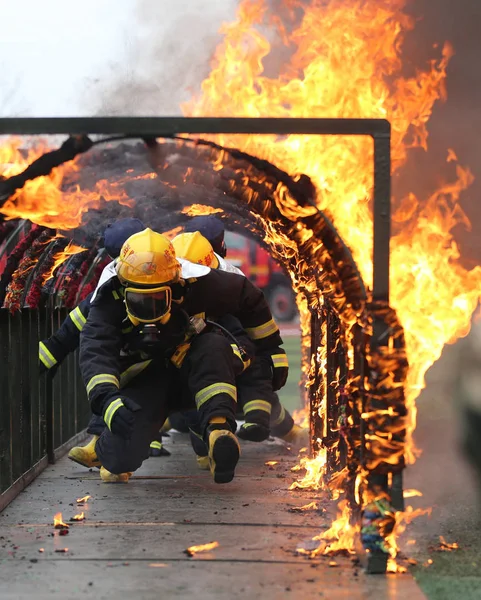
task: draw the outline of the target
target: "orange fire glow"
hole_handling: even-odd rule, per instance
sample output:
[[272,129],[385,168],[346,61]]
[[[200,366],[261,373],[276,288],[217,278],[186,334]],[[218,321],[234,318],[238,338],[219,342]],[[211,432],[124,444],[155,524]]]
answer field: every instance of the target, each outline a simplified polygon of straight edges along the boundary
[[202,215],[206,215],[218,213],[222,213],[223,211],[222,209],[216,208],[210,206],[199,204],[193,204],[184,208],[181,212],[191,217]]
[[69,525],[63,522],[62,514],[63,513],[59,512],[54,515],[54,528],[57,529],[68,529]]
[[81,498],[79,498],[75,501],[80,504],[81,503],[86,503],[91,499],[91,495],[88,495],[88,494]]
[[82,512],[72,517],[72,520],[75,521],[81,521],[85,520],[85,516],[84,512]]
[[[235,22],[224,24],[220,31],[224,38],[216,50],[210,75],[203,81],[201,94],[182,106],[188,116],[289,117],[359,117],[388,119],[392,127],[392,173],[397,174],[405,164],[410,150],[417,148],[427,151],[427,124],[436,101],[445,98],[446,69],[453,52],[448,42],[427,66],[410,77],[404,77],[401,51],[406,33],[414,28],[414,20],[404,12],[406,0],[367,3],[360,0],[312,0],[308,3],[284,0],[284,8],[302,11],[301,21],[285,29],[277,15],[271,16],[266,0],[241,0]],[[470,225],[459,204],[459,196],[474,181],[470,171],[458,164],[455,150],[449,149],[447,155],[452,181],[442,185],[427,198],[419,199],[413,192],[397,202],[393,217],[394,233],[391,244],[391,304],[397,312],[405,333],[409,369],[405,391],[408,410],[408,436],[404,452],[408,463],[414,462],[418,452],[411,440],[416,424],[416,400],[424,386],[426,370],[440,357],[444,345],[468,333],[472,314],[480,297],[481,267],[468,271],[461,265],[459,251],[451,232],[456,224]],[[239,149],[268,160],[291,174],[304,173],[311,177],[318,190],[317,205],[330,216],[343,239],[350,248],[366,284],[372,283],[372,216],[371,211],[373,150],[371,140],[355,137],[319,136],[306,138],[296,135],[284,136],[222,135],[214,137],[216,142]],[[293,484],[290,489],[322,488],[326,462],[325,449],[313,459],[302,458],[301,465],[307,472],[302,481]],[[351,549],[354,535],[348,517],[348,505],[341,503],[341,516],[328,533],[336,545]],[[284,61],[277,76],[266,76],[263,63],[276,63],[276,52],[282,44]],[[306,307],[301,307],[301,325],[308,323]],[[303,372],[304,382],[309,386],[309,373]],[[411,513],[402,513],[400,519],[411,519]]]
[[299,507],[292,507],[288,510],[291,512],[304,512],[309,511],[318,510],[319,506],[317,502],[314,501]]
[[448,543],[443,536],[439,536],[440,544],[439,550],[444,551],[449,551],[458,550],[460,545],[456,542]]
[[58,252],[53,256],[54,262],[53,266],[43,276],[43,283],[47,282],[53,275],[56,269],[68,259],[69,257],[85,250],[82,246],[77,245],[70,241],[63,251]]
[[[268,24],[267,2],[243,0],[239,7],[236,21],[222,26],[223,42],[217,47],[211,72],[202,85],[202,93],[182,107],[189,116],[350,117],[387,118],[392,124],[392,171],[396,174],[405,163],[410,148],[427,149],[427,123],[435,102],[445,97],[446,69],[453,50],[447,43],[437,59],[411,77],[403,77],[401,52],[405,34],[414,27],[414,20],[403,12],[405,0],[367,3],[357,0],[347,3],[342,0],[313,0],[303,8],[304,16],[289,34],[272,18],[269,37],[258,26]],[[481,281],[481,267],[468,272],[459,263],[459,252],[451,233],[453,226],[467,221],[458,203],[460,194],[474,180],[469,170],[457,165],[455,181],[438,188],[427,200],[421,201],[412,193],[402,200],[393,217],[395,232],[392,242],[391,303],[398,313],[405,331],[410,366],[406,389],[409,418],[408,462],[414,462],[416,451],[410,439],[416,420],[415,400],[423,387],[426,370],[440,357],[443,346],[468,332],[471,315],[478,301]],[[372,224],[371,205],[373,150],[370,140],[356,137],[320,136],[305,138],[301,136],[224,136],[216,136],[216,142],[235,147],[271,161],[291,174],[304,173],[312,178],[318,189],[318,206],[329,214],[342,237],[351,249],[367,285],[372,281]],[[287,39],[292,52],[276,78],[265,75],[263,61]],[[457,159],[452,149],[447,156],[451,163]],[[299,3],[286,0],[285,5],[291,7]]]
[[[71,229],[76,227],[81,223],[82,215],[91,208],[98,208],[103,201],[117,201],[123,205],[132,206],[133,202],[122,188],[121,184],[110,183],[105,180],[98,181],[93,190],[83,190],[78,186],[72,189],[61,191],[61,185],[65,178],[75,173],[78,169],[75,160],[54,169],[50,175],[37,178],[27,182],[23,188],[14,193],[0,209],[0,212],[10,218],[24,218],[43,226],[61,229]],[[19,174],[32,162],[49,148],[43,142],[23,153],[20,139],[9,139],[5,141],[0,141],[0,176],[7,177]]]
[[190,556],[194,556],[195,554],[203,552],[207,552],[219,547],[219,543],[216,541],[213,542],[200,545],[195,545],[188,548],[187,548],[185,552]]

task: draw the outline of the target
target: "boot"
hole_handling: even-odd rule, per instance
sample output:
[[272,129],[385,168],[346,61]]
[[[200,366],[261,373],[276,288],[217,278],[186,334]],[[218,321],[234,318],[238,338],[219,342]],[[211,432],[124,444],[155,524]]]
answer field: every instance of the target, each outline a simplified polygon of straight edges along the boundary
[[309,437],[309,430],[298,425],[294,424],[290,431],[286,434],[279,436],[282,439],[296,447],[296,448],[309,447],[310,440]]
[[162,442],[155,440],[151,442],[150,447],[149,456],[153,457],[170,456],[171,456],[171,453],[167,450],[163,446]]
[[129,472],[118,474],[114,474],[110,472],[102,466],[100,470],[100,475],[103,482],[110,483],[127,483],[133,472]]
[[68,458],[73,461],[87,468],[100,467],[101,464],[97,457],[95,450],[95,445],[100,436],[94,435],[90,441],[86,446],[81,446],[72,448],[68,454]]
[[270,430],[264,426],[257,423],[247,422],[242,424],[237,434],[240,439],[256,442],[260,442],[264,441],[269,438]]
[[209,458],[208,456],[197,456],[196,458],[199,469],[204,470],[208,470],[210,469],[210,465]]
[[161,434],[164,434],[171,430],[172,428],[169,417],[167,418],[161,428],[160,431]]
[[208,455],[210,470],[216,483],[227,483],[233,480],[236,466],[240,456],[240,447],[237,438],[229,429],[225,418],[221,417],[214,417],[210,422],[206,433],[208,449]]

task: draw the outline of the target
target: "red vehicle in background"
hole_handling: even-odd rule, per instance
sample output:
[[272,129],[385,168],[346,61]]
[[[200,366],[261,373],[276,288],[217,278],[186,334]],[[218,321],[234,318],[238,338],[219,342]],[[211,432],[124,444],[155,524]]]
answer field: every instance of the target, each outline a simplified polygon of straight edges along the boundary
[[263,291],[269,303],[274,318],[279,322],[291,321],[297,314],[297,307],[290,280],[279,265],[272,259],[268,252],[259,246],[256,242],[237,233],[225,231],[225,242],[227,250],[226,260],[243,271],[248,279]]

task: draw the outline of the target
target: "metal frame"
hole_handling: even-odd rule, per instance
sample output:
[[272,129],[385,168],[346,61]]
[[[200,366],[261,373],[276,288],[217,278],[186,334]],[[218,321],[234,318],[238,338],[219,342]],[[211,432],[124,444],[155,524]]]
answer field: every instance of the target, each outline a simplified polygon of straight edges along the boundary
[[[0,118],[0,134],[28,135],[87,134],[101,134],[109,136],[144,138],[160,137],[171,138],[181,134],[214,134],[335,135],[370,136],[373,140],[374,151],[373,170],[373,279],[371,283],[372,299],[388,306],[389,300],[390,223],[391,217],[390,142],[391,130],[390,123],[382,119],[312,119],[277,118],[218,118],[152,117],[95,117],[88,118]],[[49,382],[50,389],[46,390],[47,402],[47,412],[52,418],[47,419],[46,430],[46,451],[49,461],[55,461],[55,448],[65,440],[56,440],[55,424],[59,419],[53,419],[53,398],[60,382]],[[389,326],[381,319],[374,319],[370,348],[382,346],[387,343]],[[372,557],[367,566],[368,572],[384,572],[387,558],[384,554],[380,557]],[[402,493],[402,481],[398,478],[395,485],[397,494]],[[373,476],[382,479],[382,486],[387,488],[387,476]],[[334,348],[332,339],[328,341],[330,349]],[[337,360],[337,353],[331,360]],[[335,366],[329,363],[330,370]],[[61,409],[58,418],[62,419]],[[71,430],[71,435],[78,432]]]
[[373,276],[372,287],[373,299],[389,303],[389,255],[391,210],[390,147],[391,127],[389,121],[381,119],[290,118],[172,117],[47,117],[45,118],[0,118],[0,135],[102,134],[107,135],[128,135],[134,137],[170,137],[180,134],[267,134],[286,135],[290,134],[309,135],[356,135],[372,137],[374,145],[373,235]]

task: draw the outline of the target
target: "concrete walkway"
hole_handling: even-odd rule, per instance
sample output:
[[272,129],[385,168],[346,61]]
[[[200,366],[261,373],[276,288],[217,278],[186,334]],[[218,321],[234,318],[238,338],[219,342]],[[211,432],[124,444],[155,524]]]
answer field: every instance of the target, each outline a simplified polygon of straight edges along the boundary
[[[102,599],[229,598],[274,600],[300,598],[402,600],[416,600],[424,597],[410,575],[368,576],[348,557],[335,558],[336,566],[328,566],[332,558],[311,560],[295,555],[295,547],[327,527],[331,519],[318,511],[299,513],[288,511],[318,498],[313,492],[288,492],[287,488],[294,477],[290,470],[296,460],[282,444],[245,444],[237,477],[233,483],[221,486],[212,483],[209,473],[198,470],[186,436],[178,434],[166,441],[172,457],[149,459],[128,484],[102,484],[97,471],[84,470],[64,458],[57,465],[50,467],[0,515],[0,599]],[[85,511],[86,521],[70,524],[69,535],[62,536],[52,526],[54,513],[62,512],[65,522],[81,511]],[[189,546],[217,541],[220,545],[212,551],[189,557],[183,552]],[[78,506],[75,500],[88,494],[93,497],[83,506]],[[271,467],[263,463],[274,459],[279,463]]]

